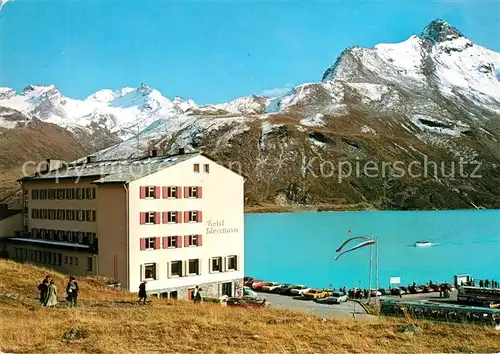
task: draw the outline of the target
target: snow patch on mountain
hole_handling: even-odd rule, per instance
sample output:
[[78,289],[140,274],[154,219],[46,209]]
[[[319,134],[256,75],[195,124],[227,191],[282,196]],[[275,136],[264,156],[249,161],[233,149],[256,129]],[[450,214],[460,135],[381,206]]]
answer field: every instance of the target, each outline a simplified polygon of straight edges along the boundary
[[363,125],[360,130],[361,132],[361,133],[365,134],[369,134],[376,135],[376,131],[372,128],[366,125]]
[[324,126],[325,122],[324,121],[325,115],[321,113],[318,113],[314,115],[303,119],[299,123],[305,126]]
[[450,122],[436,119],[430,116],[424,115],[415,115],[411,117],[411,122],[419,128],[420,130],[430,132],[447,135],[454,137],[459,137],[465,131],[470,127],[463,122],[457,121]]
[[398,72],[416,80],[423,80],[424,76],[422,70],[422,64],[423,56],[422,43],[421,39],[414,35],[407,40],[399,43],[384,44],[386,43],[378,44],[375,47],[375,51],[380,58],[389,65],[397,69]]
[[361,95],[363,104],[364,103],[377,102],[381,101],[384,95],[389,93],[389,88],[384,85],[364,83],[347,83],[346,85],[354,89]]

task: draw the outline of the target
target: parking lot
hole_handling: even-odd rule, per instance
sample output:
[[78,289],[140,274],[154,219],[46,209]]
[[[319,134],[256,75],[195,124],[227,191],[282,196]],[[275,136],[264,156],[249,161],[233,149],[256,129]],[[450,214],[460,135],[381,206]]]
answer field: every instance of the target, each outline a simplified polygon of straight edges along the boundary
[[362,306],[353,301],[348,301],[341,304],[323,304],[317,303],[311,300],[294,299],[293,297],[289,296],[266,293],[259,293],[259,296],[266,298],[271,304],[271,308],[276,309],[285,309],[303,312],[313,314],[319,317],[324,318],[332,317],[353,318],[353,314],[355,310],[355,318],[365,319],[373,316],[367,314]]

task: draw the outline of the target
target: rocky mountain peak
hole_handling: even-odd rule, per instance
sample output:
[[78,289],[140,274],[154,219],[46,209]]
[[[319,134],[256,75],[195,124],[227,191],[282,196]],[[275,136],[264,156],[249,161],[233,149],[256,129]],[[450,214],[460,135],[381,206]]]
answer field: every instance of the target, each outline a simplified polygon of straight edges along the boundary
[[153,90],[153,89],[146,85],[147,84],[141,83],[140,88],[137,90],[144,96],[146,96],[150,94]]
[[462,37],[465,37],[460,31],[445,21],[441,19],[434,19],[426,26],[420,35],[420,38],[424,40],[428,40],[435,44],[446,41]]

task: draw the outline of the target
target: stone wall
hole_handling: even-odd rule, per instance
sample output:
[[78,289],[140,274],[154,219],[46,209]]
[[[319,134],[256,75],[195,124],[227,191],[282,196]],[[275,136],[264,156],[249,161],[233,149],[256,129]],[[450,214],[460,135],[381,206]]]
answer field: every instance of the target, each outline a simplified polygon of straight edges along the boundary
[[219,297],[223,295],[223,284],[227,283],[231,283],[231,290],[232,296],[236,296],[236,288],[242,285],[242,279],[235,279],[225,282],[217,282],[207,283],[193,284],[192,286],[182,287],[176,287],[161,289],[156,289],[152,291],[147,291],[148,295],[166,298],[170,298],[182,300],[190,300],[188,296],[190,290],[195,288],[197,284],[202,289],[201,293],[203,297]]

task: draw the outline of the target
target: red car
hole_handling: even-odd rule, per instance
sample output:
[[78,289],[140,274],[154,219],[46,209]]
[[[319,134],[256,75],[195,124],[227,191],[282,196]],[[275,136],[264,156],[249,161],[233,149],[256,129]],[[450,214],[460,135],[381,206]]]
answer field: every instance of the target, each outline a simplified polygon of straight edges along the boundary
[[227,306],[237,307],[250,308],[268,308],[270,307],[270,303],[265,299],[255,298],[229,298],[227,301]]
[[244,282],[244,286],[246,286],[251,287],[254,282],[262,282],[262,280],[259,280],[251,278],[245,281]]
[[261,290],[262,287],[267,284],[267,282],[262,280],[257,280],[252,283],[251,288],[254,290]]

